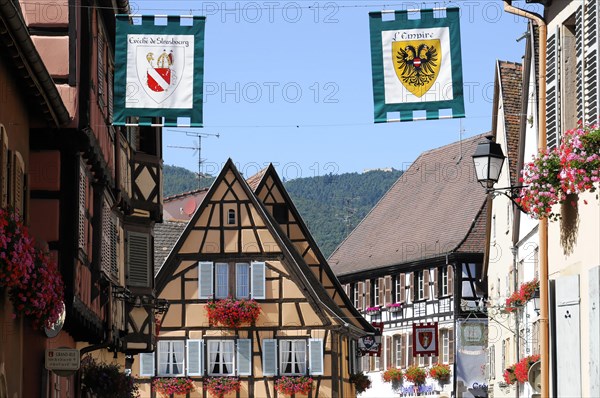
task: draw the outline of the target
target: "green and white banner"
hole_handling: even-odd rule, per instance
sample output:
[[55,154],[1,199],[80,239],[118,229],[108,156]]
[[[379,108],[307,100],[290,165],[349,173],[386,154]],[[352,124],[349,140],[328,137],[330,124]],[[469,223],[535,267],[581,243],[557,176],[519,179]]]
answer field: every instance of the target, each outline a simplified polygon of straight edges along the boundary
[[375,122],[410,121],[424,119],[457,118],[465,117],[461,60],[461,45],[458,7],[445,9],[408,11],[386,11],[369,13]]
[[116,15],[115,79],[114,88],[114,125],[151,125],[154,118],[161,118],[165,121],[160,125],[176,127],[202,127],[205,16],[142,16]]

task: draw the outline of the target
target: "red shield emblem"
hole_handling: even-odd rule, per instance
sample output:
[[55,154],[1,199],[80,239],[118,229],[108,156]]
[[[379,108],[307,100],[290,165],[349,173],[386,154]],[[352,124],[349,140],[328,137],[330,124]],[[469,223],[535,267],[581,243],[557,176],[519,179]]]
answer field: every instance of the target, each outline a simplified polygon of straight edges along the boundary
[[153,68],[152,70],[148,70],[147,75],[147,79],[148,87],[153,91],[158,92],[162,92],[169,87],[171,80],[171,68]]
[[420,345],[425,349],[428,349],[431,344],[433,340],[433,332],[429,331],[424,331],[419,333],[418,337]]

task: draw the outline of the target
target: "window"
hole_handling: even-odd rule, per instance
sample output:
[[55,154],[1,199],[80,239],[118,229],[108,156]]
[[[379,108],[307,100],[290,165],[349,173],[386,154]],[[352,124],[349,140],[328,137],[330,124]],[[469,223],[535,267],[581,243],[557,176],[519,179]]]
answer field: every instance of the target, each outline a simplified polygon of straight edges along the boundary
[[224,376],[231,376],[235,374],[234,352],[235,344],[234,340],[209,340],[207,343],[207,349],[208,367],[207,371],[209,375]]
[[382,304],[380,301],[380,290],[381,288],[379,279],[375,279],[373,282],[374,288],[374,305],[377,306],[381,305]]
[[424,275],[423,271],[419,271],[415,273],[415,274],[417,278],[416,300],[421,300],[425,298],[425,290]]
[[306,374],[306,347],[307,345],[305,340],[279,340],[280,348],[280,363],[281,375],[302,375]]
[[359,308],[359,293],[358,284],[360,283],[357,283],[353,284],[353,304],[355,308]]
[[375,371],[379,371],[381,366],[380,367],[381,359],[379,356],[374,356],[373,359],[373,370]]
[[265,298],[265,262],[241,263],[225,263],[199,262],[199,299],[206,299],[215,298],[220,299],[229,297],[263,299]]
[[495,345],[491,345],[489,349],[489,355],[488,374],[488,378],[495,379]]
[[396,303],[400,303],[402,301],[401,298],[401,290],[403,287],[401,284],[400,275],[397,275],[395,278],[395,301]]
[[441,296],[445,296],[449,294],[448,273],[448,268],[446,267],[441,267],[439,275],[440,275],[441,285]]
[[235,225],[236,223],[236,215],[235,210],[231,209],[229,209],[228,212],[228,222],[227,220],[228,225]]
[[279,224],[285,224],[289,222],[289,215],[288,210],[286,204],[278,203],[273,205],[273,216],[275,219]]
[[184,341],[159,341],[158,348],[158,374],[161,376],[179,376],[184,375]]
[[394,366],[397,367],[402,367],[403,363],[404,363],[402,355],[402,337],[401,335],[398,335],[394,336]]
[[447,329],[441,329],[440,331],[441,349],[441,357],[440,359],[442,363],[447,364],[451,361],[449,355],[450,351],[449,330]]

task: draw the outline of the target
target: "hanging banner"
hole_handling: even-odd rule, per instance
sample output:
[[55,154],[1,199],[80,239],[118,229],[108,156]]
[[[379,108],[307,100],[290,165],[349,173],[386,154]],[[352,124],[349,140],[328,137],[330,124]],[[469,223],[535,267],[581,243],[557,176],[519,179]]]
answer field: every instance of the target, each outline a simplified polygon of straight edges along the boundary
[[413,348],[413,356],[438,356],[438,322],[433,323],[419,324],[413,324],[413,332],[412,336],[413,340],[412,344]]
[[376,123],[399,121],[409,121],[425,119],[458,118],[465,117],[461,60],[461,45],[459,19],[459,9],[454,7],[445,9],[410,11],[391,11],[373,12],[369,13],[374,103],[374,119]]
[[456,387],[455,396],[458,398],[480,398],[488,396],[488,388],[486,374],[485,370],[487,362],[487,319],[468,319],[466,320],[457,320],[455,372],[456,378]]
[[164,118],[163,126],[182,127],[202,127],[205,16],[140,16],[116,15],[115,75],[114,92],[114,125],[151,125],[153,118]]
[[373,335],[367,335],[359,338],[358,343],[358,354],[361,356],[367,355],[372,356],[380,356],[381,352],[381,342],[383,331],[384,323],[372,323],[373,327],[374,327],[379,331]]

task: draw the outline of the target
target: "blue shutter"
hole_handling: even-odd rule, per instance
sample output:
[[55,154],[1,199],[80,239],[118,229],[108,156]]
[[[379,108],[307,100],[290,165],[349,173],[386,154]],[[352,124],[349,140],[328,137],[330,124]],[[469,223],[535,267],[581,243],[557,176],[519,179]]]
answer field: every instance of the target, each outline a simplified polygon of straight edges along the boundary
[[213,262],[199,262],[199,299],[207,299],[212,298],[213,294]]
[[323,356],[323,339],[309,339],[309,357],[310,368],[309,370],[311,375],[324,375]]
[[264,339],[263,342],[263,376],[273,376],[277,375],[277,340],[273,339]]
[[265,299],[265,262],[253,262],[251,269],[251,279],[252,299]]
[[154,353],[139,353],[140,366],[140,370],[139,372],[140,376],[149,376],[151,377],[155,375]]
[[250,376],[252,372],[252,339],[237,339],[237,359],[238,375],[243,376]]
[[200,376],[203,374],[201,366],[202,362],[202,340],[187,340],[187,376]]

